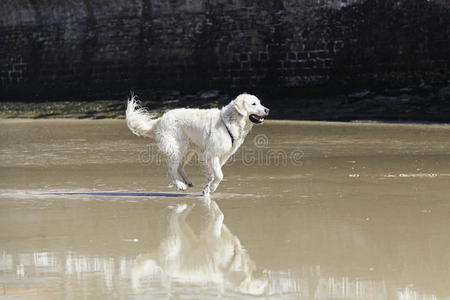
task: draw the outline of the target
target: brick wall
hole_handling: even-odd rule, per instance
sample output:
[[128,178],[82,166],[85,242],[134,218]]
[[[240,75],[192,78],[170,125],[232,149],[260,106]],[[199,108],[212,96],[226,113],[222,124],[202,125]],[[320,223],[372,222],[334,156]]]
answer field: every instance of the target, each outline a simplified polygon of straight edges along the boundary
[[0,100],[9,100],[13,94],[17,99],[82,97],[86,96],[107,97],[115,92],[126,93],[131,89],[162,88],[181,90],[223,89],[232,90],[276,89],[289,87],[298,88],[320,85],[331,86],[341,85],[362,86],[373,84],[427,80],[448,80],[449,10],[443,1],[394,0],[280,0],[264,1],[216,0],[77,0],[67,1],[45,0],[5,0],[0,3]]

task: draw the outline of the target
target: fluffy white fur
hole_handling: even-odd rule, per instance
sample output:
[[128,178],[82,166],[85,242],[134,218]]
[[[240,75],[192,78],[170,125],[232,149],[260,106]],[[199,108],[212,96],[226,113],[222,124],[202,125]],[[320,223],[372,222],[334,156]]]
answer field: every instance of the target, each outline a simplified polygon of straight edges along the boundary
[[[139,136],[150,137],[157,140],[159,150],[168,157],[169,174],[175,186],[181,190],[186,190],[187,186],[194,186],[184,170],[184,166],[188,163],[195,151],[205,163],[207,176],[207,181],[203,189],[205,195],[215,191],[223,178],[222,167],[230,157],[241,146],[254,123],[262,123],[270,110],[260,104],[260,100],[255,96],[244,93],[239,96],[221,109],[188,109],[184,108],[167,111],[161,118],[155,118],[139,106],[134,96],[129,99],[126,114],[127,125],[133,133]],[[230,137],[230,132],[233,138]]]

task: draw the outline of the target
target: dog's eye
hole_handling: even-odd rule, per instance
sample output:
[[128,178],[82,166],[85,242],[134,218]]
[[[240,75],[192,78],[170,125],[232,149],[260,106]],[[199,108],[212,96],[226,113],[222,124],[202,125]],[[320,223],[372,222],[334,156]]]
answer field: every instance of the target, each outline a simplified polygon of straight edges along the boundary
[[254,105],[256,105],[256,103],[251,104]]

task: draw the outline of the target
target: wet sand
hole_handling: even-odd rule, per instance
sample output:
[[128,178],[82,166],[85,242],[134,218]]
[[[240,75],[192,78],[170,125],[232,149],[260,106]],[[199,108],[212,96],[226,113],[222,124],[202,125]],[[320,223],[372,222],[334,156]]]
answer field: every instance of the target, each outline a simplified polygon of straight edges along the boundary
[[[19,299],[207,299],[220,297],[229,299],[450,299],[450,125],[411,125],[274,121],[255,127],[242,148],[223,170],[225,179],[209,200],[199,197],[157,197],[62,195],[45,195],[49,192],[173,192],[164,163],[151,140],[133,136],[122,120],[85,121],[77,120],[0,120],[0,297]],[[187,171],[196,185],[188,193],[200,193],[204,178],[197,163],[187,166]]]

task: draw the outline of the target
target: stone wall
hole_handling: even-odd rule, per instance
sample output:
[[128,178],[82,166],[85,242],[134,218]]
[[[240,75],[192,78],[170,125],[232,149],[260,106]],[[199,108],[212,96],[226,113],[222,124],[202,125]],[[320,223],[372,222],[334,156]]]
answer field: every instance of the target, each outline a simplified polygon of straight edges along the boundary
[[318,86],[333,91],[338,87],[363,88],[368,86],[401,85],[425,81],[445,83],[449,78],[449,8],[444,1],[408,0],[277,0],[267,1],[217,0],[3,0],[0,4],[0,100],[64,98],[103,98],[127,94],[130,89],[138,90],[159,88],[186,91],[211,89],[272,91],[286,88],[305,89]]

